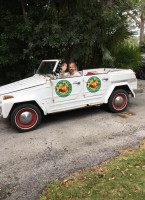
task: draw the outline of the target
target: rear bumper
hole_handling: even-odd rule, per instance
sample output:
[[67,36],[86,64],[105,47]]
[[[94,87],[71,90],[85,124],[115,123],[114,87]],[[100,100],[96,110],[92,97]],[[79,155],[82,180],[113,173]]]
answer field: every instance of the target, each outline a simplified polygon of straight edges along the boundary
[[0,120],[2,117],[2,103],[0,103]]

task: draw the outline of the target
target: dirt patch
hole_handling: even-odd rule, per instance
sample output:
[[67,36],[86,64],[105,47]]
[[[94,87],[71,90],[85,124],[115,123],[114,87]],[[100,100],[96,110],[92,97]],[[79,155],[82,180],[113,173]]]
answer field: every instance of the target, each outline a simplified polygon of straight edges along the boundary
[[117,115],[123,118],[128,118],[126,117],[131,116],[135,115],[135,113],[129,112],[124,112],[120,113]]

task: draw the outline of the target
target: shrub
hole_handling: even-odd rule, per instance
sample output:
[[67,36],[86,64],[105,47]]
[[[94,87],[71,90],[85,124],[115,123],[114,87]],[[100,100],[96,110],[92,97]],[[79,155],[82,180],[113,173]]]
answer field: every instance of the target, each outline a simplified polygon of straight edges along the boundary
[[121,46],[117,48],[114,54],[114,64],[113,62],[114,67],[121,68],[129,68],[133,70],[135,70],[141,65],[143,57],[142,59],[142,57],[138,47],[132,45],[132,46],[125,44],[126,45],[121,45]]

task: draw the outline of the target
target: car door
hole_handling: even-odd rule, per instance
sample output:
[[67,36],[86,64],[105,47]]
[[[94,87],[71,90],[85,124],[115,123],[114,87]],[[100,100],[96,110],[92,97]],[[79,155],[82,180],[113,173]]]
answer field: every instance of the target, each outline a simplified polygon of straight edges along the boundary
[[96,74],[98,75],[94,75],[84,76],[84,96],[85,100],[87,98],[89,103],[103,103],[102,101],[103,95],[104,95],[107,88],[108,76],[107,74]]
[[52,100],[52,110],[55,111],[60,111],[67,110],[80,107],[81,105],[81,101],[83,97],[83,78],[82,76],[80,77],[76,77],[60,79],[51,80],[52,88],[53,99]]

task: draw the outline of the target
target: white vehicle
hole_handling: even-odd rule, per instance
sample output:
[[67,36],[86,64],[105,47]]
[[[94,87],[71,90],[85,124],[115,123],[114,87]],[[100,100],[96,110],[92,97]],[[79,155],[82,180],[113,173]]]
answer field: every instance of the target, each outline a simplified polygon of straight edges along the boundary
[[109,109],[114,113],[121,112],[125,110],[129,102],[129,95],[136,97],[134,92],[137,88],[137,80],[135,75],[133,71],[129,69],[101,68],[95,69],[91,69],[80,71],[81,76],[77,77],[68,78],[62,79],[59,78],[59,74],[61,67],[61,60],[43,60],[40,65],[36,74],[29,78],[22,80],[0,87],[0,113],[1,117],[6,118],[10,117],[11,122],[12,126],[20,132],[24,132],[32,130],[36,128],[40,124],[42,115],[75,109],[83,107],[95,105],[108,104]]

